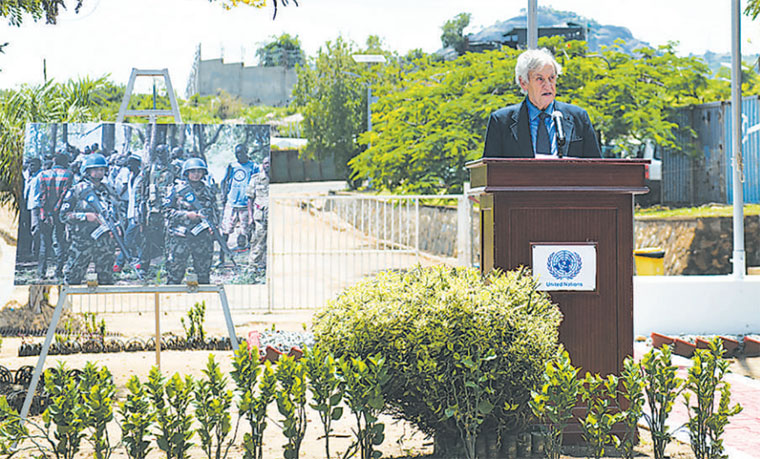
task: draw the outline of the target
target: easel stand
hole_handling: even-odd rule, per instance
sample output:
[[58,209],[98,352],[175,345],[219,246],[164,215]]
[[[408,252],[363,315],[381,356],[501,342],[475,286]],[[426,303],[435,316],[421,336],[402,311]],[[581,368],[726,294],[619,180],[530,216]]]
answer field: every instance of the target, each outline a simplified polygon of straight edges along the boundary
[[61,291],[37,362],[20,415],[22,423],[25,421],[30,409],[33,398],[42,373],[43,367],[67,298],[70,295],[115,294],[133,294],[138,293],[153,294],[155,302],[155,339],[156,365],[160,368],[161,335],[160,330],[160,293],[218,293],[224,314],[231,345],[233,350],[237,350],[239,345],[232,320],[224,285],[166,285],[141,287],[129,286],[106,286],[102,287],[96,286],[92,287],[80,286],[61,286]]

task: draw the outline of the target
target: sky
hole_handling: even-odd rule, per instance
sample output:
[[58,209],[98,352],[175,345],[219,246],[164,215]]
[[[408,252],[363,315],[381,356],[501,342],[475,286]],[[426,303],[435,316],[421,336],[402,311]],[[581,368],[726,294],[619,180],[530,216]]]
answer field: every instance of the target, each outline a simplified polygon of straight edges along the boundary
[[[256,65],[255,52],[257,48],[284,32],[299,36],[307,55],[313,55],[327,41],[342,36],[363,45],[368,35],[379,35],[388,48],[402,53],[418,47],[430,53],[440,48],[441,25],[461,12],[472,13],[471,25],[464,33],[477,32],[482,28],[518,15],[528,0],[299,0],[299,6],[280,7],[276,19],[272,20],[272,6],[261,9],[240,7],[227,11],[219,4],[205,0],[86,0],[80,13],[64,12],[55,26],[27,19],[22,27],[12,27],[0,18],[0,43],[9,42],[0,58],[0,88],[15,87],[23,83],[37,84],[43,82],[43,59],[49,77],[60,81],[83,76],[97,77],[105,75],[119,83],[126,83],[132,68],[153,69],[168,68],[173,85],[180,96],[184,95],[197,46],[201,44],[202,59],[223,57],[226,62],[243,62],[248,65]],[[679,41],[678,53],[729,52],[731,45],[731,0],[538,0],[538,5],[577,13],[595,20],[601,24],[628,27],[635,37],[654,46],[673,41]],[[754,22],[742,17],[742,50],[743,54],[760,53],[760,19]],[[137,92],[148,92],[150,82],[138,83]]]

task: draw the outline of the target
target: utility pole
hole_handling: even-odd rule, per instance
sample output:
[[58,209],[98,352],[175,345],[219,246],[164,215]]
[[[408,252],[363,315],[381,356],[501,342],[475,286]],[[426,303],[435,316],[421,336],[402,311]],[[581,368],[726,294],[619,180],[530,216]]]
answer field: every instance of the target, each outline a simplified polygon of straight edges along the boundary
[[732,0],[732,66],[731,77],[733,126],[732,141],[733,156],[732,161],[733,173],[733,275],[737,278],[743,278],[746,270],[746,264],[744,240],[743,185],[742,125],[741,74],[741,29],[740,25],[741,13],[740,0]]
[[538,34],[537,15],[537,0],[528,0],[527,17],[527,45],[528,49],[537,49]]

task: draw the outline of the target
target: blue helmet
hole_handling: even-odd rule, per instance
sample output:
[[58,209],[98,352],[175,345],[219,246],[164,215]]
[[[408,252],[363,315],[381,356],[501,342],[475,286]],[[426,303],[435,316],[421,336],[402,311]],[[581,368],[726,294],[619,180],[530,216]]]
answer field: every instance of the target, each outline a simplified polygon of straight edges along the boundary
[[130,153],[127,157],[126,161],[132,161],[137,163],[141,165],[142,163],[142,157],[138,154],[134,153]]
[[80,168],[80,173],[84,175],[89,169],[98,168],[108,168],[108,164],[104,156],[98,153],[93,153],[86,155],[84,159]]
[[184,161],[182,168],[182,176],[185,177],[187,173],[191,170],[203,170],[205,175],[208,171],[206,163],[200,158],[194,157],[188,159]]

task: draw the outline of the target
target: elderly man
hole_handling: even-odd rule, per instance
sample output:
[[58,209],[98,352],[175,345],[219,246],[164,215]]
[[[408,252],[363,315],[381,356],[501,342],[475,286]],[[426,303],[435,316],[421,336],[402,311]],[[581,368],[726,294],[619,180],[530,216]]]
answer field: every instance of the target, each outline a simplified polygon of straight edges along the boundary
[[538,50],[529,50],[522,53],[518,58],[515,70],[515,80],[527,97],[521,102],[498,110],[491,114],[488,123],[483,157],[527,158],[534,157],[560,157],[564,156],[594,158],[601,158],[601,151],[587,112],[581,108],[555,100],[557,76],[561,73],[561,67],[546,48]]

